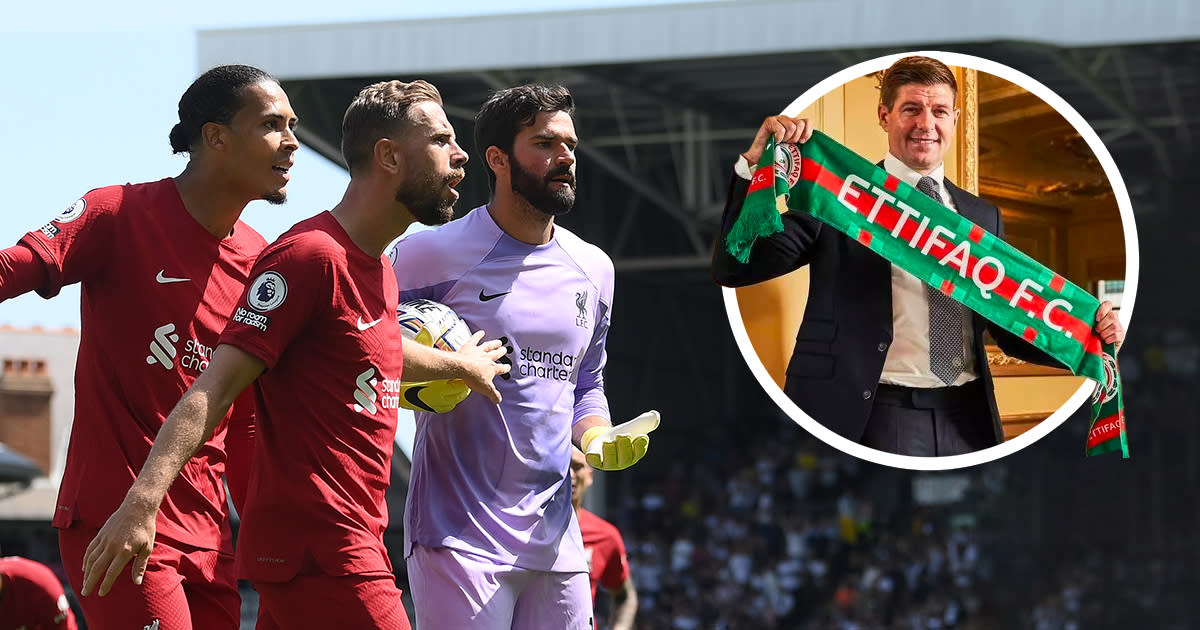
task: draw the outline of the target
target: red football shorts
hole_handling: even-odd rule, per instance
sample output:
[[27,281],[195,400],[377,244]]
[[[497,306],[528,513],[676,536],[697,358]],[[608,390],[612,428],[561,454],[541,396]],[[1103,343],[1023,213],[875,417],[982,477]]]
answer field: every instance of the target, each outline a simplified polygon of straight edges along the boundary
[[259,614],[256,630],[327,630],[331,628],[352,628],[358,630],[410,630],[411,626],[401,600],[401,591],[395,585],[394,576],[389,572],[335,576],[303,573],[286,582],[255,582],[254,586],[259,595]]
[[[233,556],[218,551],[197,548],[157,537],[141,586],[132,583],[130,565],[126,566],[108,594],[102,598],[95,592],[79,599],[84,617],[90,630],[235,630],[239,629],[241,600],[236,585]],[[88,545],[99,530],[85,527],[59,529],[60,550],[63,564],[72,587],[78,592],[83,584],[82,562]]]

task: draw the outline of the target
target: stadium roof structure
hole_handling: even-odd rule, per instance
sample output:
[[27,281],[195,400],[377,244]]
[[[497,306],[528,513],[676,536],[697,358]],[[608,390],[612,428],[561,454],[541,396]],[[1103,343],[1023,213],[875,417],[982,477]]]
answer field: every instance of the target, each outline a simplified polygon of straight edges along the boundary
[[560,222],[611,254],[621,285],[615,318],[637,323],[636,332],[609,342],[610,366],[625,359],[632,374],[609,370],[610,391],[618,378],[631,394],[614,403],[614,417],[647,409],[663,386],[688,386],[688,413],[741,412],[745,377],[707,267],[735,156],[746,147],[764,116],[777,112],[817,82],[857,62],[908,50],[945,50],[984,57],[1022,71],[1059,94],[1092,124],[1117,159],[1139,214],[1170,208],[1173,177],[1181,196],[1188,190],[1180,174],[1192,170],[1200,129],[1200,4],[1190,0],[1152,0],[1143,4],[1111,0],[1018,1],[1009,3],[954,0],[925,0],[919,13],[904,5],[833,0],[746,0],[430,19],[200,31],[197,62],[202,69],[221,63],[251,63],[280,77],[301,119],[301,141],[339,164],[340,121],[346,106],[361,87],[378,80],[427,78],[441,90],[447,112],[472,159],[460,191],[459,213],[488,199],[487,178],[473,142],[473,116],[490,91],[535,80],[566,84],[576,96],[579,170],[578,208]]
[[[580,211],[563,223],[606,248],[621,271],[706,269],[732,159],[747,144],[762,117],[778,111],[812,85],[855,62],[907,50],[944,50],[981,56],[1019,69],[1052,89],[1088,119],[1124,167],[1139,208],[1161,207],[1138,175],[1148,168],[1171,174],[1182,151],[1190,154],[1200,131],[1200,82],[1200,4],[1184,0],[1132,3],[1113,0],[1026,1],[1003,3],[927,0],[919,13],[897,4],[845,3],[838,0],[750,0],[432,19],[202,31],[198,37],[200,67],[235,62],[259,65],[280,77],[302,119],[302,141],[339,164],[340,121],[346,105],[362,86],[377,80],[427,78],[441,90],[451,119],[470,154],[473,116],[490,91],[529,81],[561,82],[575,93],[580,137]],[[478,156],[470,163],[459,211],[487,201],[486,179]]]

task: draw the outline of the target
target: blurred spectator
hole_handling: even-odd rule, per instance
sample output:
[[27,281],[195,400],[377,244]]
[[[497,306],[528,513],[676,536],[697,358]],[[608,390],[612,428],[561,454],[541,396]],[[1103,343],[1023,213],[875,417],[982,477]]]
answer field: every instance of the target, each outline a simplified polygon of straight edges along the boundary
[[77,630],[77,625],[62,583],[48,566],[22,557],[11,556],[0,558],[0,630]]

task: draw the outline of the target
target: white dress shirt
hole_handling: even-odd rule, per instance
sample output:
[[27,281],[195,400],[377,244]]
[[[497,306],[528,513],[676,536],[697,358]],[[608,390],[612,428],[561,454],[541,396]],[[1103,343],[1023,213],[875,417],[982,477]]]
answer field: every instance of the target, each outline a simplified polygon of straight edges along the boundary
[[[895,385],[919,388],[944,387],[941,379],[930,371],[929,302],[924,282],[895,265],[891,265],[892,291],[893,341],[888,349],[880,382]],[[972,322],[968,316],[963,329],[964,361],[963,371],[952,385],[962,385],[979,377],[975,369],[974,352],[970,342]],[[914,187],[922,176],[889,153],[884,160],[884,168],[890,174]],[[944,165],[939,165],[929,176],[937,182],[941,204],[953,210],[958,211],[944,186]]]

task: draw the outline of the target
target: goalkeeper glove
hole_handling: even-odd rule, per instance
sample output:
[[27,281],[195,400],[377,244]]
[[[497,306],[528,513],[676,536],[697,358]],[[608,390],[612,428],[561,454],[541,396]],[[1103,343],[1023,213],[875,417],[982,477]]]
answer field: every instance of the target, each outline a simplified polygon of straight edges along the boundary
[[399,405],[404,408],[416,411],[421,411],[437,413],[446,413],[454,408],[472,392],[462,379],[442,380],[411,382],[401,382],[400,386]]
[[647,451],[649,442],[648,433],[658,427],[660,416],[657,411],[649,411],[634,419],[620,425],[608,427],[596,426],[589,429],[581,436],[580,444],[585,454],[587,462],[591,467],[601,470],[613,471],[628,468],[641,459]]

